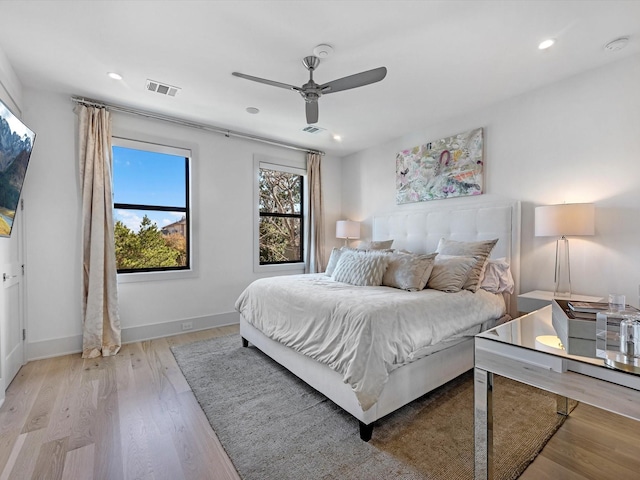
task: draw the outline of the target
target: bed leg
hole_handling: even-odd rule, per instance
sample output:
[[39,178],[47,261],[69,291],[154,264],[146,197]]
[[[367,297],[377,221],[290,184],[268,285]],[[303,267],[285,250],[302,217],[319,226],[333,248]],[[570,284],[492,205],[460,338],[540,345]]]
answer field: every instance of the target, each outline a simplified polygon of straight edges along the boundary
[[247,340],[243,337],[241,337],[242,345],[242,347],[246,347],[245,348],[249,346],[249,344],[248,340]]
[[363,441],[367,442],[372,438],[372,434],[374,426],[373,422],[367,425],[360,421],[359,422],[360,437]]

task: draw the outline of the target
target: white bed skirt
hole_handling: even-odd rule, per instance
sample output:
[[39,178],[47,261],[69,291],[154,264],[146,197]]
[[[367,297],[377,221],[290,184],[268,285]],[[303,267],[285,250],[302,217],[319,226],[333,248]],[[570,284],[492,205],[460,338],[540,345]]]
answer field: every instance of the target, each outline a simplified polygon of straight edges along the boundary
[[351,387],[343,382],[341,375],[328,367],[269,338],[250,324],[240,316],[240,336],[249,342],[349,413],[364,424],[368,425],[460,375],[473,367],[474,359],[474,337],[463,338],[449,347],[438,351],[390,372],[388,381],[376,404],[367,411],[363,411]]

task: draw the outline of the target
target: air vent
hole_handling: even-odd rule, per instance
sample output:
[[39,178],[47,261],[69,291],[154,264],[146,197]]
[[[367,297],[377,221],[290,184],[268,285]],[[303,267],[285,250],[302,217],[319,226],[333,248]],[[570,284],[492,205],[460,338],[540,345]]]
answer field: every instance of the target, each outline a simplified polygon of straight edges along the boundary
[[320,127],[309,125],[307,127],[303,128],[303,131],[309,133],[314,134],[318,134],[323,132],[327,130],[325,129]]
[[178,87],[172,86],[158,82],[153,80],[147,79],[146,85],[146,89],[150,91],[169,96],[174,97],[178,94],[181,89]]

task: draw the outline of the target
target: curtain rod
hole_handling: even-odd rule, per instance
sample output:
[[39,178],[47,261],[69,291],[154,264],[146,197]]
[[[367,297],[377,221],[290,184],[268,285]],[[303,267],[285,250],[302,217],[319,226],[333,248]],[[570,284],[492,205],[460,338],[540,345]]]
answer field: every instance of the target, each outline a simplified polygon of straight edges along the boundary
[[230,130],[214,126],[186,120],[124,106],[107,103],[82,97],[72,96],[72,101],[79,104],[101,108],[107,108],[110,110],[172,123],[192,128],[221,134],[227,137],[235,137],[300,151],[314,154],[325,155],[324,152],[276,140],[245,133]]

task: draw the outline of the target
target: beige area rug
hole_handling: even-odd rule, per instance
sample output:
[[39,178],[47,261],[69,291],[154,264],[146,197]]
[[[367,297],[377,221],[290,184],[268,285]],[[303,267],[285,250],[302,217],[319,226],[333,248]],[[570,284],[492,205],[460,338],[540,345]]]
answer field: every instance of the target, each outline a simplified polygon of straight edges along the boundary
[[[381,479],[473,479],[473,375],[467,373],[377,422],[370,443],[359,440],[358,421],[253,347],[241,348],[238,334],[171,348],[176,360],[221,442],[242,478],[246,480]],[[563,416],[556,414],[556,396],[497,376],[494,386],[494,438],[496,479],[516,479],[535,457],[564,420]]]

